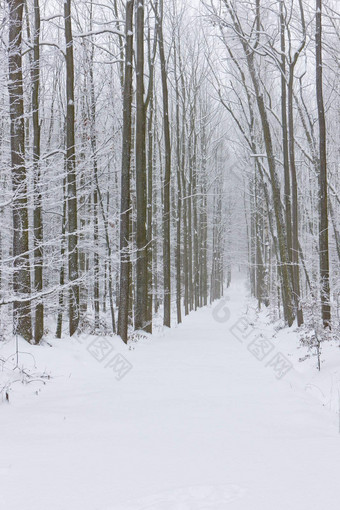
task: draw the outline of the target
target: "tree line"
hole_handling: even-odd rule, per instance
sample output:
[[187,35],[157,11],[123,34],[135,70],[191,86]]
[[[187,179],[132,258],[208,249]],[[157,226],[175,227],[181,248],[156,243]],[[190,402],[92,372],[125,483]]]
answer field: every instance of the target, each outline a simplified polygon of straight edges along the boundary
[[1,101],[1,162],[4,203],[0,205],[1,223],[4,228],[1,243],[1,305],[3,326],[33,343],[39,343],[46,332],[54,330],[57,337],[83,331],[118,333],[126,343],[132,330],[152,332],[153,316],[162,314],[164,326],[171,327],[173,311],[179,324],[183,315],[208,303],[210,285],[213,299],[220,297],[223,291],[225,236],[221,221],[224,186],[223,167],[215,166],[218,148],[218,110],[210,101],[208,71],[199,27],[188,38],[190,19],[183,5],[144,1],[108,1],[99,5],[92,1],[55,2],[51,6],[35,0],[9,0],[2,5],[1,81],[4,86]]
[[221,297],[231,280],[231,265],[243,264],[247,267],[251,291],[260,306],[269,307],[274,319],[282,318],[286,324],[329,329],[339,323],[339,266],[340,254],[338,174],[339,43],[340,17],[335,1],[206,0],[196,3],[156,0],[106,0],[99,4],[91,0],[55,1],[52,5],[36,0],[9,0],[1,2],[0,82],[0,184],[2,192],[0,207],[0,318],[3,335],[17,334],[37,345],[47,332],[58,336],[86,332],[118,334],[126,343],[134,330],[149,333],[160,316],[165,327],[181,322],[184,315]]
[[294,321],[318,332],[339,326],[339,201],[338,118],[339,98],[338,75],[339,23],[340,18],[337,2],[330,1],[279,0],[273,3],[261,0],[235,2],[231,0],[215,1],[205,2],[208,22],[213,29],[213,36],[218,42],[218,58],[223,54],[223,63],[218,70],[212,66],[216,94],[228,113],[237,130],[235,150],[246,174],[249,274],[252,294],[257,298],[259,307],[269,304],[276,309],[276,318],[280,317],[282,308],[284,322],[290,326]]

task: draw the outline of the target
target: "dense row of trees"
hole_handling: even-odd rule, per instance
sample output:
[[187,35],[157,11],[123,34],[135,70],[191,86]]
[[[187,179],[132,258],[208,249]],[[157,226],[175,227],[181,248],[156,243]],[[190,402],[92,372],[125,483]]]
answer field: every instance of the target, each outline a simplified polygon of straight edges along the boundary
[[[30,342],[39,343],[46,331],[73,335],[76,331],[117,332],[126,343],[132,329],[152,332],[153,318],[162,315],[165,327],[195,309],[219,298],[230,281],[232,262],[248,263],[251,290],[260,305],[268,306],[289,325],[293,323],[329,326],[338,320],[340,240],[339,221],[338,133],[340,16],[333,1],[278,0],[274,4],[266,0],[207,0],[191,7],[184,2],[156,0],[106,0],[99,4],[91,0],[44,2],[37,0],[9,0],[1,2],[0,85],[0,184],[2,195],[0,206],[0,318],[2,331],[9,335],[12,328]],[[244,239],[248,245],[247,254],[241,253]]]
[[[333,325],[338,324],[339,278],[339,178],[338,141],[336,137],[339,127],[338,117],[339,101],[338,72],[339,14],[336,2],[328,1],[305,2],[301,0],[279,1],[273,4],[264,0],[244,1],[212,1],[206,4],[215,39],[219,41],[218,58],[223,54],[222,69],[214,70],[215,88],[218,96],[237,128],[238,135],[232,139],[242,144],[234,146],[238,157],[242,159],[247,176],[249,241],[249,262],[252,293],[257,297],[259,304],[275,304],[279,312],[282,304],[285,322],[290,326],[296,318],[298,326],[303,324],[306,311],[308,326],[318,327],[321,319],[324,329],[331,326],[331,309],[333,305]],[[329,210],[331,215],[333,232],[329,223]],[[323,25],[328,27],[324,36]]]
[[2,242],[1,247],[1,319],[4,330],[10,328],[9,316],[13,313],[14,332],[37,344],[47,329],[60,337],[67,328],[69,334],[86,329],[117,332],[127,342],[130,328],[152,332],[153,315],[162,314],[164,326],[171,326],[172,311],[177,311],[177,322],[181,322],[183,314],[208,303],[210,273],[214,299],[223,293],[224,253],[226,236],[222,228],[223,166],[215,166],[219,140],[217,105],[210,101],[207,63],[202,52],[202,35],[198,26],[188,38],[189,18],[183,7],[162,2],[107,1],[99,5],[92,1],[42,3],[37,0],[8,0],[2,7],[1,82],[4,90],[1,101],[1,185],[5,199],[1,207]]

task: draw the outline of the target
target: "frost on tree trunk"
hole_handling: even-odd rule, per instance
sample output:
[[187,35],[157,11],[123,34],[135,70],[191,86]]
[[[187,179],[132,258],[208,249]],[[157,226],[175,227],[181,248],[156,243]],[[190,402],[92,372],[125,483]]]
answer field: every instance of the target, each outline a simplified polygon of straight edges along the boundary
[[31,289],[29,249],[28,216],[27,201],[27,186],[25,160],[25,136],[22,65],[22,51],[21,47],[22,39],[23,0],[9,0],[9,49],[8,53],[9,75],[10,124],[11,146],[11,162],[13,197],[13,206],[12,210],[13,220],[13,257],[14,261],[13,282],[14,295],[19,299],[14,302],[13,308],[14,318],[14,331],[30,342],[32,338],[31,307],[29,297]]
[[[34,0],[34,23],[33,46],[33,59],[31,75],[32,85],[32,114],[33,136],[33,162],[34,184],[34,210],[33,214],[34,232],[34,290],[38,293],[43,290],[43,243],[42,196],[40,186],[41,177],[40,174],[40,131],[39,108],[40,70],[40,15],[39,0]],[[44,307],[42,298],[39,298],[35,308],[34,329],[34,337],[35,343],[39,343],[44,333]]]
[[124,342],[127,343],[128,335],[129,303],[131,265],[129,251],[130,227],[130,176],[131,154],[132,135],[131,131],[132,91],[132,71],[133,49],[133,33],[132,29],[134,0],[131,0],[126,2],[126,21],[125,32],[126,36],[125,59],[124,85],[123,94],[123,127],[121,181],[121,203],[120,226],[120,290],[118,320],[118,333]]
[[326,144],[326,131],[325,114],[323,96],[322,48],[322,0],[316,0],[316,31],[315,35],[316,47],[316,84],[319,130],[319,259],[320,263],[321,295],[322,319],[324,327],[329,327],[331,318],[330,303],[329,264],[328,221],[327,186],[327,167]]
[[79,321],[79,294],[78,271],[78,264],[77,201],[76,169],[75,146],[75,115],[74,92],[74,72],[73,43],[71,17],[71,0],[65,0],[64,5],[65,36],[66,48],[66,88],[67,110],[66,115],[67,119],[66,124],[66,153],[67,175],[67,200],[68,222],[68,275],[71,286],[69,292],[69,332],[72,337],[78,327]]

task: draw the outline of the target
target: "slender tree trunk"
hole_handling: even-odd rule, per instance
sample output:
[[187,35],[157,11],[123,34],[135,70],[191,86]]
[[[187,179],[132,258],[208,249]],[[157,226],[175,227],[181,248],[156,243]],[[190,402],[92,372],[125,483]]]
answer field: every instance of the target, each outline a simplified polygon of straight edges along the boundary
[[[189,310],[191,311],[193,308],[193,251],[192,228],[192,167],[189,162],[189,177],[187,185],[187,194],[186,198],[187,208],[187,236],[188,264],[188,294]],[[190,147],[189,150],[190,153]]]
[[207,305],[208,299],[208,282],[207,261],[207,257],[208,247],[207,243],[208,239],[208,221],[207,206],[206,189],[205,184],[202,187],[202,197],[203,195],[202,211],[200,215],[201,235],[201,251],[200,249],[201,257],[200,271],[201,285],[201,289],[200,293],[202,299],[201,306]]
[[291,66],[288,85],[288,108],[289,158],[291,176],[292,196],[292,252],[291,259],[293,271],[292,270],[293,277],[292,282],[298,327],[301,326],[303,322],[303,314],[301,306],[299,255],[298,217],[298,189],[296,172],[295,155],[293,104],[293,92],[294,66]]
[[148,195],[147,214],[147,277],[148,281],[147,286],[148,290],[147,313],[147,323],[146,328],[147,332],[152,333],[152,317],[153,295],[153,258],[152,254],[154,245],[153,236],[153,204],[152,206],[153,198],[153,143],[153,125],[154,109],[153,98],[151,98],[149,107],[148,130],[148,152],[147,185]]
[[105,211],[103,199],[100,191],[97,172],[95,175],[95,181],[96,189],[102,216],[104,227],[106,246],[107,250],[108,266],[108,282],[109,298],[111,318],[112,330],[113,333],[116,333],[116,328],[114,307],[113,296],[113,288],[112,265],[111,261],[112,255],[111,246],[110,242],[108,226],[109,202],[109,193],[107,193],[107,209],[105,213]]
[[[33,215],[34,231],[34,290],[38,293],[43,290],[43,231],[42,208],[42,196],[40,188],[40,132],[39,109],[40,68],[40,15],[39,0],[34,0],[34,22],[33,45],[33,58],[31,75],[32,79],[32,113],[33,135],[33,163],[34,185],[34,211]],[[44,307],[42,298],[39,298],[35,308],[34,331],[34,340],[37,345],[40,341],[44,332]]]
[[[284,169],[284,193],[286,233],[287,239],[288,257],[290,263],[292,256],[292,229],[291,206],[291,192],[290,181],[289,158],[288,132],[287,111],[287,89],[286,66],[286,52],[285,29],[284,0],[280,0],[280,25],[281,47],[281,110],[282,132],[283,165]],[[291,272],[291,279],[292,277],[292,270]]]
[[27,186],[25,162],[25,136],[22,63],[22,51],[21,47],[22,37],[23,8],[24,0],[8,0],[9,10],[9,49],[8,54],[9,76],[8,88],[9,92],[10,112],[11,158],[12,185],[13,191],[13,257],[14,261],[13,288],[15,295],[20,299],[13,304],[14,322],[14,332],[20,335],[28,341],[32,340],[31,305],[29,298],[31,291],[28,220],[27,195]]
[[198,200],[197,193],[198,195],[197,176],[197,136],[195,128],[196,107],[194,107],[192,114],[193,115],[192,120],[193,146],[192,163],[191,161],[192,169],[192,204],[193,210],[192,214],[193,226],[193,288],[194,292],[193,293],[194,309],[197,310],[199,303],[199,266],[198,262],[199,258],[198,252],[199,242],[198,215]]
[[200,223],[200,288],[201,306],[207,305],[208,294],[207,254],[208,248],[207,244],[208,238],[208,223],[207,200],[207,149],[206,145],[207,141],[206,136],[206,128],[204,123],[202,134],[202,173],[201,196]]
[[137,250],[136,273],[135,327],[136,330],[147,330],[147,299],[148,295],[147,280],[147,246],[146,223],[147,218],[146,211],[146,188],[147,184],[146,173],[146,111],[144,97],[144,0],[138,0],[136,12],[136,127],[135,140],[136,196],[137,214],[136,223],[136,246]]
[[[63,287],[65,283],[65,264],[64,260],[66,248],[66,238],[65,240],[66,229],[67,201],[66,190],[67,186],[66,177],[64,177],[63,182],[63,211],[62,222],[61,241],[60,256],[61,264],[59,276],[59,282],[60,288],[58,296],[58,313],[57,317],[56,338],[61,338],[62,336],[63,310],[64,312],[64,292]],[[66,173],[66,158],[65,160],[65,175]]]
[[69,280],[72,284],[69,293],[69,333],[71,337],[76,332],[79,322],[79,286],[78,277],[79,273],[78,264],[78,241],[77,198],[76,169],[75,144],[75,114],[74,91],[74,69],[73,46],[71,11],[71,0],[64,0],[64,7],[65,34],[66,50],[66,94],[67,106],[66,115],[67,119],[66,126],[66,147],[67,169],[67,187],[68,237],[68,276]]
[[120,226],[120,289],[118,320],[118,334],[126,344],[128,337],[129,309],[130,285],[130,256],[129,252],[130,234],[130,211],[131,207],[130,192],[130,178],[131,156],[132,132],[132,93],[133,49],[133,20],[134,0],[128,0],[126,4],[126,12],[125,33],[126,37],[125,60],[124,85],[123,98],[123,129],[122,152],[121,183],[121,203]]
[[164,201],[163,214],[163,267],[164,289],[164,315],[163,322],[165,326],[170,327],[171,323],[171,263],[170,240],[170,193],[171,171],[171,150],[168,96],[167,74],[162,25],[163,11],[163,3],[161,0],[160,7],[160,14],[158,26],[158,36],[159,52],[161,68],[163,103],[163,121],[165,152],[165,168],[163,186],[163,197]]
[[[158,207],[157,198],[152,201],[152,233],[154,241],[153,244],[152,256],[153,276],[153,307],[154,313],[157,313],[159,308],[159,288],[158,284],[159,280],[158,273],[158,266],[159,268],[158,259]],[[156,153],[157,153],[156,147],[157,147],[156,141],[157,139],[157,126],[154,122],[153,129],[153,160],[152,167],[156,169],[157,163]],[[156,116],[156,108],[155,110],[155,118]]]
[[180,101],[178,80],[177,71],[177,60],[176,45],[174,51],[175,86],[176,96],[176,103],[175,107],[176,113],[176,153],[177,173],[176,171],[177,179],[177,198],[176,231],[176,299],[177,323],[182,323],[181,300],[181,233],[182,211],[182,194],[181,171],[181,149],[180,126]]
[[[99,235],[98,212],[98,202],[99,200],[98,193],[99,184],[98,179],[97,145],[96,128],[96,103],[95,92],[94,69],[94,50],[95,46],[92,44],[90,52],[89,73],[90,99],[89,113],[90,123],[90,133],[92,162],[94,182],[93,195],[93,241],[94,245],[93,264],[94,277],[93,284],[94,319],[94,326],[96,331],[100,325],[100,270],[99,247]],[[89,29],[92,33],[93,25],[93,0],[91,0],[90,7],[90,24]]]
[[90,78],[90,84],[91,90],[90,94],[91,98],[91,140],[92,158],[93,170],[95,185],[93,191],[93,231],[94,253],[94,292],[93,296],[94,302],[94,317],[95,329],[99,328],[100,322],[100,283],[99,278],[100,274],[99,245],[98,205],[98,170],[97,153],[96,130],[96,112],[94,84],[93,69],[92,64],[89,72]]
[[294,94],[293,86],[294,82],[294,72],[297,61],[305,45],[306,37],[306,32],[302,0],[299,0],[299,2],[302,30],[302,38],[299,46],[289,64],[288,93],[288,134],[289,160],[291,183],[291,199],[292,207],[291,214],[292,218],[291,235],[291,249],[292,251],[290,259],[292,264],[292,285],[294,297],[298,327],[303,323],[303,314],[301,306],[300,285],[299,250],[299,241],[298,228],[299,224],[298,211],[298,190],[295,159],[294,118],[293,104]]
[[153,259],[152,254],[154,245],[152,229],[153,227],[153,208],[152,204],[153,198],[153,134],[153,123],[154,111],[153,96],[150,100],[148,124],[148,155],[147,159],[148,163],[147,174],[147,191],[148,189],[147,198],[147,251],[147,285],[148,293],[146,322],[147,322],[146,328],[147,332],[152,333],[152,316],[153,294]]
[[[153,129],[154,117],[154,69],[157,45],[157,31],[155,30],[153,45],[151,45],[151,31],[149,26],[148,31],[148,56],[149,78],[148,92],[145,107],[148,107],[149,112],[147,122],[148,141],[147,160],[147,248],[146,254],[147,258],[147,289],[148,297],[147,302],[146,325],[146,331],[152,334],[153,289],[153,251],[154,247],[153,232],[153,203],[154,197],[153,174],[154,170],[153,165],[154,131]],[[157,17],[157,0],[154,7]]]
[[188,263],[189,265],[188,256],[188,236],[189,238],[188,229],[188,203],[186,191],[185,164],[185,153],[186,149],[185,138],[186,133],[185,124],[185,111],[183,107],[182,116],[182,157],[181,170],[182,192],[183,221],[183,262],[184,284],[184,311],[185,315],[189,315],[189,270]]
[[323,81],[322,38],[322,0],[316,0],[316,30],[315,34],[316,48],[316,87],[318,114],[319,132],[319,252],[321,296],[322,319],[324,327],[330,327],[331,321],[330,296],[329,271],[329,254],[328,231],[327,165],[326,140],[326,126],[323,96]]

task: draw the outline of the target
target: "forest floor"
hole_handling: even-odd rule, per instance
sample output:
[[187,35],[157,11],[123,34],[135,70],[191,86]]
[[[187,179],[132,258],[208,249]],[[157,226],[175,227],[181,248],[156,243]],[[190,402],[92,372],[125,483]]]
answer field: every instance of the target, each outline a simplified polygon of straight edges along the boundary
[[[24,385],[14,381],[8,391],[9,401],[0,402],[1,425],[0,442],[0,508],[11,510],[299,510],[338,510],[340,498],[340,467],[339,400],[340,356],[335,359],[323,351],[324,361],[320,374],[315,368],[315,358],[298,361],[307,352],[298,348],[297,333],[293,328],[279,330],[270,324],[265,312],[257,314],[242,280],[236,279],[228,290],[228,299],[190,314],[181,325],[170,330],[157,329],[152,337],[127,347],[116,338],[98,338],[87,336],[50,341],[39,348],[20,343],[19,365],[24,365],[30,376]],[[15,348],[10,342],[0,347],[0,358],[7,358]]]

